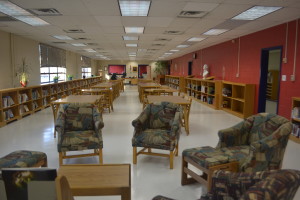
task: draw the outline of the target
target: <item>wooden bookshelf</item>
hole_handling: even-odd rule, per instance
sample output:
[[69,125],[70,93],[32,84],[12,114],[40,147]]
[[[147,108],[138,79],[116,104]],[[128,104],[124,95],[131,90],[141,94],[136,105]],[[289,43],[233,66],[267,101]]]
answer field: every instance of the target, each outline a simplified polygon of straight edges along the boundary
[[175,76],[169,75],[165,75],[165,84],[172,88],[176,89],[180,92],[184,92],[185,90],[185,78],[181,76]]
[[279,77],[279,71],[275,70],[269,70],[268,75],[267,85],[266,98],[270,100],[278,100],[278,93]]
[[222,83],[222,92],[220,104],[222,109],[223,110],[241,118],[246,118],[252,115],[253,115],[254,106],[255,86],[254,84],[250,84],[236,83],[224,81]]
[[195,78],[186,78],[185,81],[185,90],[184,92],[189,96],[193,97],[193,99],[197,101],[215,109],[219,109],[220,101],[221,81],[207,80]]
[[100,83],[102,81],[102,77],[95,77],[91,78],[81,79],[57,83],[44,85],[40,85],[22,88],[16,88],[6,89],[0,90],[0,96],[1,100],[0,105],[0,127],[4,126],[9,123],[13,121],[21,119],[26,116],[34,113],[50,106],[51,100],[54,99],[60,98],[60,96],[65,95],[76,94],[79,89],[89,87],[94,84]]
[[[299,135],[295,136],[296,134],[296,132],[294,135],[294,131],[295,132],[297,131],[297,127],[294,126],[299,126],[300,129],[300,116],[298,112],[298,116],[294,116],[297,114],[293,113],[292,114],[291,121],[293,125],[293,129],[292,133],[289,138],[291,140],[295,142],[300,144],[300,140]],[[300,110],[300,97],[292,97],[292,110],[294,110],[294,108],[299,107]]]

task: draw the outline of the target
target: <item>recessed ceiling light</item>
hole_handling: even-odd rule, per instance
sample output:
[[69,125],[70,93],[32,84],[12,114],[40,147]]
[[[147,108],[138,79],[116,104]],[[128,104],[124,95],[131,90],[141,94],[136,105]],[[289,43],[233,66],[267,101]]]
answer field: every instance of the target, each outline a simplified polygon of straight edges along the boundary
[[202,34],[206,35],[219,35],[223,33],[228,31],[228,29],[211,29],[206,32]]
[[86,46],[88,46],[82,43],[72,43],[71,45],[78,47]]
[[32,26],[42,26],[49,25],[49,23],[35,16],[11,16],[14,18],[23,22]]
[[169,51],[173,52],[178,52],[180,50],[175,49],[173,49]]
[[191,46],[189,45],[178,45],[177,48],[185,48]]
[[12,16],[26,16],[33,15],[24,9],[14,4],[9,1],[0,1],[0,12],[1,12],[7,15]]
[[57,39],[64,40],[72,40],[74,39],[70,37],[65,35],[54,35],[53,37]]
[[232,19],[237,20],[254,20],[261,17],[276,11],[282,8],[283,7],[277,7],[259,6],[255,6],[251,8],[232,18]]
[[136,33],[140,34],[144,32],[144,27],[125,27],[125,33]]
[[97,57],[102,57],[104,56],[100,54],[96,54]]
[[85,49],[85,51],[92,53],[97,52],[93,49]]
[[163,53],[167,55],[172,55],[173,53],[166,52],[168,53]]
[[137,44],[126,44],[126,47],[137,47]]
[[123,40],[139,40],[139,37],[137,36],[123,36]]
[[138,49],[139,52],[147,52],[147,49]]
[[119,3],[122,17],[123,16],[148,16],[148,14],[150,6],[150,1],[142,1],[144,0],[139,1],[135,1],[119,0]]
[[198,42],[203,40],[206,38],[197,37],[193,37],[187,40],[189,42]]

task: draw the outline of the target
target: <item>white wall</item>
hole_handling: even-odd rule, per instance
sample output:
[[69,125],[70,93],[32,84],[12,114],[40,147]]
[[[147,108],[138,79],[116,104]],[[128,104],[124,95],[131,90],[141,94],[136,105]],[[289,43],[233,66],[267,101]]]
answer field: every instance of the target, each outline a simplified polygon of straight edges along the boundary
[[0,74],[0,89],[8,88],[12,88],[13,86],[13,80],[11,79],[12,75],[11,59],[10,44],[10,34],[2,31],[0,31]]

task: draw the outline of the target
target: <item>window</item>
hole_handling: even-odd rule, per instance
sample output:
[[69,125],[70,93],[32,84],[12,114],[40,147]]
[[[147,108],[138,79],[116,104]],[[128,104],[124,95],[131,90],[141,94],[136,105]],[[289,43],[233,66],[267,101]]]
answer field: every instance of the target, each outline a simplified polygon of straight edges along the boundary
[[59,77],[59,81],[65,81],[66,79],[66,54],[65,50],[60,49],[43,44],[39,44],[40,56],[40,73],[41,83],[52,83],[54,82],[53,78],[57,76]]
[[81,56],[81,62],[82,74],[82,78],[92,77],[91,76],[91,59],[87,57],[83,56]]
[[91,77],[91,68],[89,67],[83,67],[82,70],[82,78]]

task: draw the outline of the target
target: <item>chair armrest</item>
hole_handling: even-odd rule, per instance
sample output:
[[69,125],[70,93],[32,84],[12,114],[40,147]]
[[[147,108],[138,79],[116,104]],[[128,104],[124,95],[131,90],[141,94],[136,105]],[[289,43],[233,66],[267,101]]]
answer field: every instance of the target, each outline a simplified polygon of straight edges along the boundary
[[59,112],[55,123],[55,129],[58,133],[58,136],[64,133],[65,119],[65,114],[63,112]]
[[132,121],[132,126],[134,126],[136,128],[142,128],[143,126],[148,120],[150,112],[150,105],[147,105],[145,109],[143,111],[137,118]]
[[245,134],[241,134],[243,133],[241,132],[246,130],[244,128],[243,130],[244,122],[241,122],[237,124],[236,125],[229,128],[223,129],[218,131],[219,141],[217,147],[218,148],[228,147],[233,146],[237,146],[241,145],[246,141],[242,141],[241,139],[241,136]]
[[175,117],[174,115],[174,120],[172,122],[171,128],[171,132],[175,132],[174,133],[178,132],[179,129],[180,131],[181,125],[181,117],[182,113],[180,112],[176,112]]

